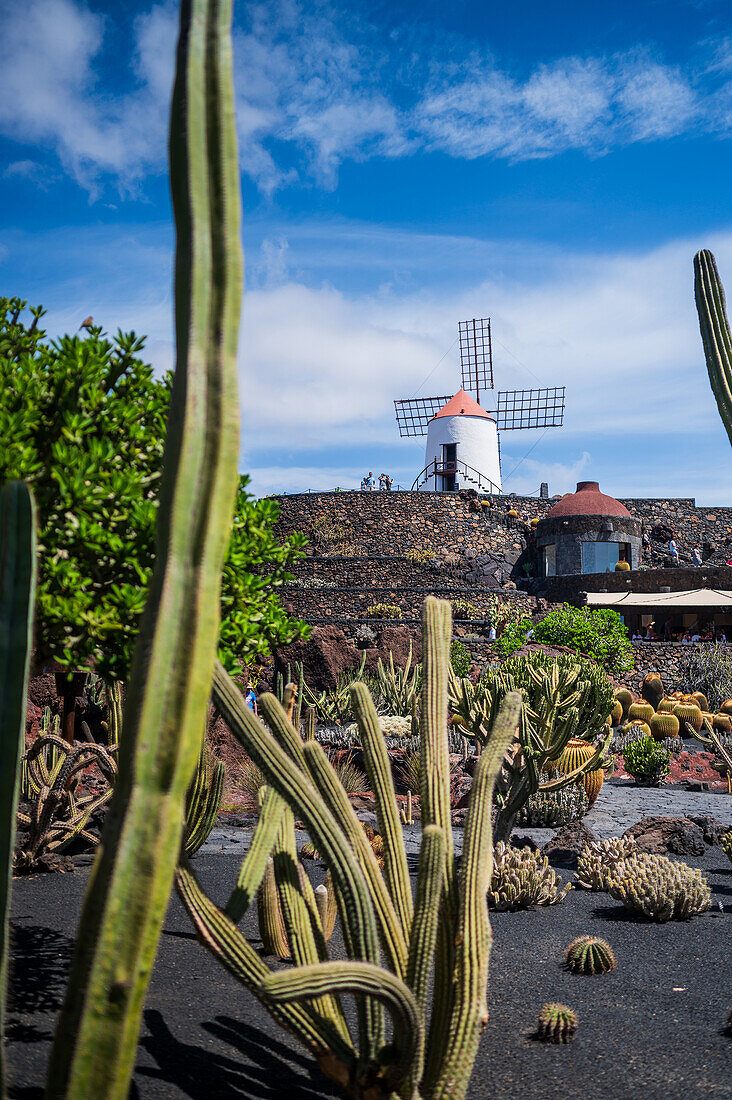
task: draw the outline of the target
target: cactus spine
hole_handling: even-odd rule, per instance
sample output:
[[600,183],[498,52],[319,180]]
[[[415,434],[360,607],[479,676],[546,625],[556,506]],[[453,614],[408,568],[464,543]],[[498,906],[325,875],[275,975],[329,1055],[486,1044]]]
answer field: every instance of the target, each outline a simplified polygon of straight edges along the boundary
[[219,629],[220,577],[231,528],[236,489],[239,441],[236,354],[242,283],[239,182],[231,75],[231,0],[183,0],[170,126],[171,187],[177,231],[175,278],[177,364],[170,405],[158,519],[156,562],[136,646],[128,688],[119,777],[81,919],[71,977],[50,1061],[47,1097],[123,1099],[128,1095],[144,999],[180,850],[186,792],[194,770],[206,715]]
[[20,779],[20,760],[25,740],[25,713],[35,589],[35,519],[33,498],[27,486],[20,482],[11,482],[0,491],[0,697],[2,701],[0,712],[0,946],[0,1093],[5,1096],[4,1027],[7,974],[9,914],[16,812]]
[[[234,894],[237,912],[263,881],[272,847],[275,884],[282,886],[272,825],[283,805],[303,821],[330,874],[325,895],[315,890],[313,910],[281,908],[295,967],[273,975],[232,921],[208,900],[187,868],[178,871],[178,890],[206,946],[227,969],[245,983],[279,1022],[314,1052],[323,1071],[355,1099],[460,1100],[465,1094],[486,1016],[486,986],[491,937],[486,898],[492,872],[491,807],[494,782],[520,719],[521,696],[510,692],[487,738],[474,776],[459,877],[452,848],[446,702],[451,625],[449,605],[429,597],[424,606],[423,626],[425,660],[421,714],[422,837],[416,895],[412,903],[401,824],[375,712],[363,684],[352,687],[353,703],[377,803],[377,815],[384,844],[384,873],[372,867],[369,843],[318,744],[301,740],[273,696],[262,696],[260,708],[274,732],[270,733],[246,708],[238,688],[218,665],[213,695],[220,712],[268,781],[260,818]],[[330,962],[317,931],[328,932],[324,911],[332,891],[337,904],[348,959]],[[336,1012],[341,994],[357,993],[358,1031],[352,1041]],[[312,933],[318,948],[318,962],[295,958],[295,941]],[[382,1019],[385,1007],[396,1024],[390,1044],[384,1045]],[[425,1018],[429,985],[434,989],[431,1018]],[[385,951],[379,964],[379,939]]]

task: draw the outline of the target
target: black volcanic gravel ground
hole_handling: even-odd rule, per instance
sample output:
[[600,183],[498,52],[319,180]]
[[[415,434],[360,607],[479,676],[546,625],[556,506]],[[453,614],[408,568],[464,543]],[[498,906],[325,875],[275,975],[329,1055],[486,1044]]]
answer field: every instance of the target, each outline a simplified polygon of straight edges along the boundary
[[[489,993],[490,1021],[483,1037],[468,1097],[528,1100],[561,1097],[661,1100],[732,1097],[732,1040],[721,1031],[732,1002],[732,866],[718,847],[688,862],[705,870],[713,889],[713,911],[688,923],[649,924],[635,919],[606,895],[574,890],[561,905],[546,909],[493,915],[494,942]],[[314,1100],[342,1095],[314,1069],[313,1060],[272,1023],[266,1013],[196,942],[187,917],[176,899],[170,906],[149,992],[131,1097],[206,1100],[240,1100],[244,1098]],[[13,957],[8,1026],[9,1095],[17,1100],[40,1097],[55,1015],[60,1005],[88,870],[14,880],[12,921]],[[580,978],[563,972],[560,961],[568,941],[584,932],[601,935],[612,944],[619,962],[615,973]],[[580,1024],[576,1041],[565,1048],[535,1042],[531,1034],[542,1003],[557,999],[575,1008]],[[206,854],[195,858],[194,869],[213,899],[223,904],[237,872],[239,857]],[[252,938],[257,937],[255,917],[248,913],[241,925]],[[311,872],[319,880],[323,869],[316,863]]]

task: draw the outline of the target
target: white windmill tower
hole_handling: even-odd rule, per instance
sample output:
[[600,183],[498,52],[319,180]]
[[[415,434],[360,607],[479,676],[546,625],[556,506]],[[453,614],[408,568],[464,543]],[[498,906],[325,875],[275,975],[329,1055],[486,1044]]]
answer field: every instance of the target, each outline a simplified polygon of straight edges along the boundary
[[547,387],[525,390],[497,391],[488,408],[481,406],[481,395],[494,390],[490,318],[459,322],[459,333],[462,386],[455,395],[394,401],[397,424],[402,437],[426,436],[425,466],[412,485],[413,490],[450,491],[469,486],[490,494],[501,493],[500,447],[499,432],[523,429],[558,427],[562,426],[565,403],[565,387]]

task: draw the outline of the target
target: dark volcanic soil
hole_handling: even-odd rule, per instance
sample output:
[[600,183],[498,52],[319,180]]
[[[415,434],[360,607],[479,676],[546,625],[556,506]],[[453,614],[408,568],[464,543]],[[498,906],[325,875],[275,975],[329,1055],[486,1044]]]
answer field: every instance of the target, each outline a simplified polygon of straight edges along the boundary
[[[661,1100],[732,1097],[732,1040],[720,1032],[732,1003],[732,866],[718,847],[688,862],[705,870],[713,889],[713,911],[688,923],[650,924],[638,921],[606,895],[573,890],[563,904],[544,910],[493,914],[494,943],[488,1001],[492,1015],[481,1044],[469,1094],[470,1100],[566,1097]],[[131,1097],[206,1100],[241,1100],[245,1098],[308,1100],[341,1096],[334,1086],[320,1076],[311,1059],[271,1022],[264,1010],[196,943],[188,918],[175,899],[170,906],[149,993]],[[13,881],[13,958],[8,1025],[9,1096],[25,1100],[40,1097],[55,1015],[60,1005],[88,869],[74,873],[40,876]],[[576,977],[561,970],[562,951],[573,937],[584,932],[604,936],[613,946],[619,963],[615,972],[602,977]],[[578,1038],[568,1047],[547,1046],[531,1039],[537,1013],[546,1000],[559,1000],[575,1008],[579,1018]],[[196,857],[193,867],[213,899],[223,904],[236,875],[238,858],[221,854]],[[248,913],[241,925],[251,938],[257,937],[255,917]],[[316,863],[309,871],[319,881],[323,868]]]

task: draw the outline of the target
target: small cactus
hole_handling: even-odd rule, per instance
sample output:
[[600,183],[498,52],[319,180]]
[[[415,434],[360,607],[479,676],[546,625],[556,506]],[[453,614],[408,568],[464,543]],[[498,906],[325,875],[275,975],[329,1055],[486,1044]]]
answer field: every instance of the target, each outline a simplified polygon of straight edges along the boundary
[[732,863],[732,830],[723,835],[721,842],[721,847],[728,858]]
[[610,718],[612,726],[616,726],[623,720],[623,707],[621,701],[616,697],[614,705],[610,713]]
[[719,712],[727,715],[732,716],[732,699],[726,699],[720,704],[719,708]]
[[592,975],[607,973],[615,969],[616,959],[611,947],[606,940],[588,935],[584,935],[574,939],[566,949],[564,962],[566,969],[575,974]]
[[700,871],[682,862],[676,862],[664,856],[643,853],[618,861],[607,876],[607,888],[612,897],[620,901],[629,909],[652,921],[686,920],[709,909],[711,902],[710,887]]
[[556,1002],[551,1002],[543,1006],[538,1019],[537,1028],[537,1036],[541,1041],[557,1044],[566,1044],[573,1040],[576,1034],[577,1026],[577,1017],[574,1011],[567,1006]]
[[614,571],[630,571],[630,564],[626,561],[620,560],[615,563]]

